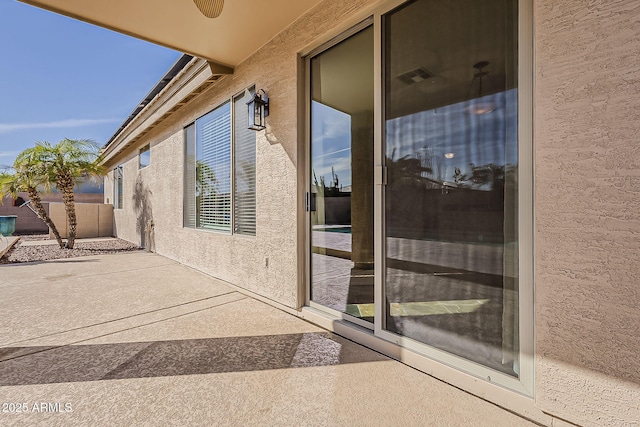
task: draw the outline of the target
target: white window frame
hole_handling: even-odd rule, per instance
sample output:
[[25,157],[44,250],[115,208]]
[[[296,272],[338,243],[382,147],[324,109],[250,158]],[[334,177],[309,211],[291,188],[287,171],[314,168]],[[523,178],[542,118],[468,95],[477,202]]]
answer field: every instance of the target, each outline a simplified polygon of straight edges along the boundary
[[[139,160],[138,165],[139,169],[143,169],[151,165],[151,157],[150,144],[148,144],[139,149],[138,158]],[[147,154],[148,158],[148,162],[145,164],[143,164],[143,155],[144,155]]]
[[124,168],[122,163],[113,169],[113,180],[114,184],[113,191],[113,203],[114,209],[123,209],[124,199],[123,195],[124,189]]
[[[257,227],[257,139],[255,136],[255,131],[248,129],[248,118],[244,114],[239,115],[236,106],[236,102],[240,100],[240,107],[248,116],[248,110],[245,102],[243,102],[247,95],[247,91],[251,97],[255,91],[255,84],[231,98],[232,106],[232,195],[232,201],[233,233],[245,236],[255,236]],[[241,204],[238,199],[239,195],[238,187],[240,175],[238,168],[239,149],[244,151],[253,149],[253,218],[251,218],[251,212],[241,210],[246,204]],[[240,135],[238,135],[237,128],[241,128],[244,133],[246,131],[251,133],[253,144],[252,148],[244,145],[244,142],[240,142]],[[241,216],[245,217],[249,215],[249,222],[248,226],[237,219]]]
[[[184,158],[185,162],[183,175],[185,180],[183,184],[183,227],[201,231],[211,232],[225,234],[235,234],[243,236],[252,237],[256,236],[257,221],[257,176],[254,180],[254,202],[256,205],[254,216],[254,231],[236,230],[236,202],[237,184],[236,179],[237,175],[236,168],[236,150],[237,146],[236,137],[236,126],[248,126],[246,117],[243,122],[236,123],[237,118],[247,116],[244,114],[237,114],[236,101],[245,96],[247,92],[252,93],[255,91],[255,85],[251,85],[246,89],[225,100],[209,111],[184,127]],[[188,132],[189,127],[193,126],[193,140],[196,156],[195,160],[197,163],[198,141],[197,123],[202,118],[229,103],[230,113],[230,143],[229,147],[230,153],[230,188],[229,192],[230,198],[230,218],[229,227],[225,227],[221,229],[198,227],[197,220],[198,215],[197,208],[197,203],[193,203],[195,221],[193,225],[188,223],[185,209],[189,208],[187,200],[188,194],[186,193],[187,185],[186,180],[191,179],[196,180],[195,174],[197,170],[195,166],[193,168],[193,177],[186,176],[188,171],[187,146],[190,142]],[[257,156],[257,136],[255,140],[254,174],[256,174]]]
[[[226,234],[231,234],[233,228],[232,217],[232,152],[232,111],[230,102],[226,101],[195,121],[195,133],[196,161],[195,170],[198,174],[198,162],[203,159],[214,160],[215,164],[202,162],[202,166],[210,167],[215,181],[212,186],[218,187],[209,201],[209,209],[197,210],[198,205],[196,200],[196,228]],[[212,134],[211,138],[205,143],[199,140],[203,135]],[[198,218],[205,218],[206,224],[200,226]],[[220,193],[220,185],[224,191]]]

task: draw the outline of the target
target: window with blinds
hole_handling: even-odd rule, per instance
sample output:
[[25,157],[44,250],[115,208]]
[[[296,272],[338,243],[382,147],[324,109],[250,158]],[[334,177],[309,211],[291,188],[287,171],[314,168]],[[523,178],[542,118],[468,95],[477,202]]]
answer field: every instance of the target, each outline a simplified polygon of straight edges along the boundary
[[234,107],[234,233],[249,235],[256,235],[256,132],[247,128],[248,116],[247,103],[252,97],[255,91],[253,87],[252,89],[233,99]]
[[239,95],[197,120],[185,128],[184,188],[183,205],[183,223],[185,227],[248,235],[256,235],[256,139],[255,132],[247,129],[248,115],[246,103],[254,93],[253,88]]
[[231,106],[229,101],[196,121],[196,222],[198,228],[229,232],[231,231]]
[[183,227],[196,228],[196,198],[197,194],[196,173],[196,149],[195,122],[185,128],[184,184],[183,207]]
[[114,204],[114,209],[123,209],[123,166],[119,165],[113,170],[114,176],[114,198],[113,196]]

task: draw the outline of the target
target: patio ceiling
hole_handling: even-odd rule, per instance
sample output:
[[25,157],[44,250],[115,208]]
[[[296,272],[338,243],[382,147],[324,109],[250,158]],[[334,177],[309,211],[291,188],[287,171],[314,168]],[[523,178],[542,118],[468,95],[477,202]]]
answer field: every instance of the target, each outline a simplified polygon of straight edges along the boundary
[[306,12],[318,4],[321,0],[226,0],[220,16],[212,19],[204,16],[198,9],[192,0],[109,0],[19,0],[26,3],[142,39],[208,60],[218,64],[233,67],[237,65]]

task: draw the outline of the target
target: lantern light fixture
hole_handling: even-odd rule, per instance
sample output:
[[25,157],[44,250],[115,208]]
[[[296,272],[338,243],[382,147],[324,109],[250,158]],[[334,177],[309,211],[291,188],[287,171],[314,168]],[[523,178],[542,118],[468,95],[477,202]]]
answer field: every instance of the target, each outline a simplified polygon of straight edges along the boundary
[[248,129],[258,131],[266,129],[265,119],[269,114],[269,100],[266,93],[262,88],[254,93],[253,97],[247,102],[248,110]]

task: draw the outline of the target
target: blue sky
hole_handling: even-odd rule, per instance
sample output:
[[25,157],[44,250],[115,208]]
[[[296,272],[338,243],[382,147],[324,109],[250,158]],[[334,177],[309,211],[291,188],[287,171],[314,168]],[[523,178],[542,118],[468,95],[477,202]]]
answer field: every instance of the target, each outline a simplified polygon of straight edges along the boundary
[[56,142],[66,137],[75,139],[90,138],[103,145],[140,101],[179,57],[181,53],[11,0],[0,0],[0,166],[12,164],[17,153],[39,141]]
[[349,115],[313,100],[312,105],[312,115],[313,119],[312,126],[312,169],[319,181],[321,176],[325,176],[325,185],[330,187],[332,183],[332,169],[339,179],[339,185],[348,186],[352,185],[351,168],[351,120]]

